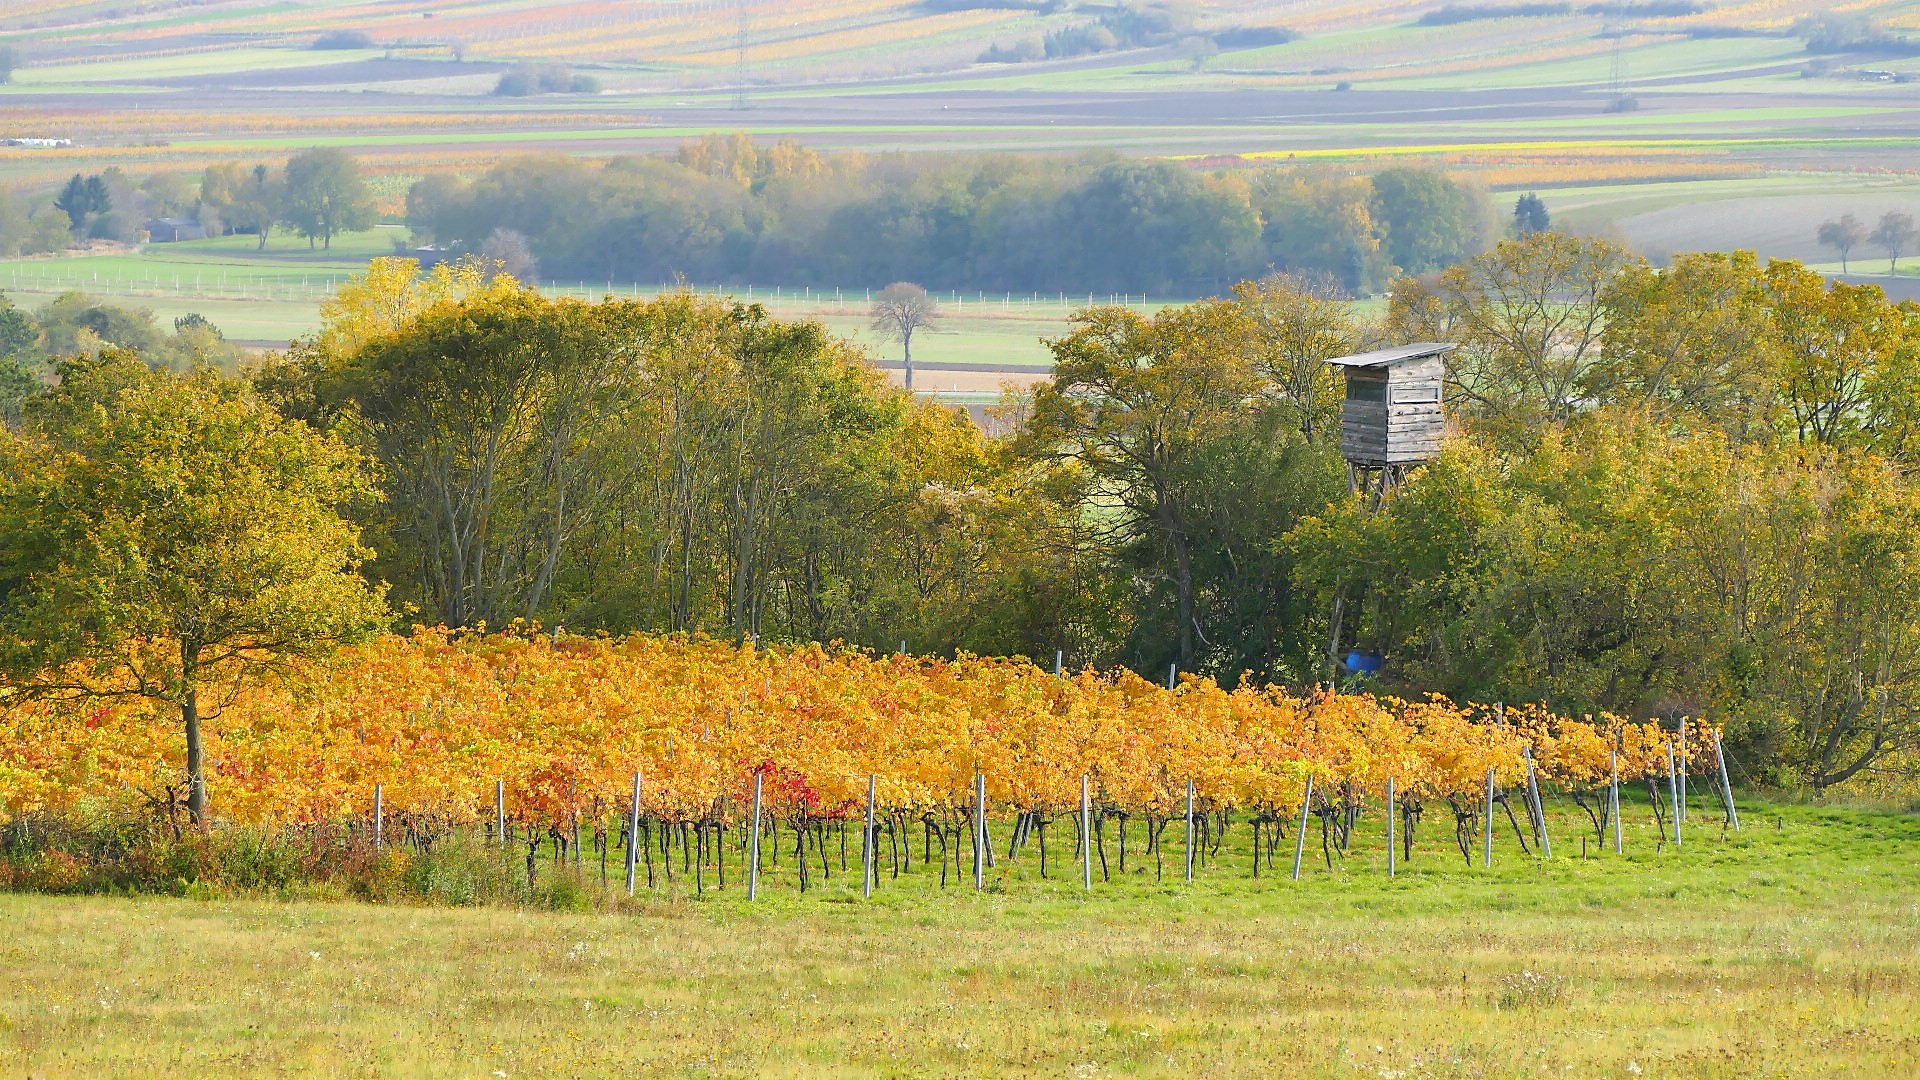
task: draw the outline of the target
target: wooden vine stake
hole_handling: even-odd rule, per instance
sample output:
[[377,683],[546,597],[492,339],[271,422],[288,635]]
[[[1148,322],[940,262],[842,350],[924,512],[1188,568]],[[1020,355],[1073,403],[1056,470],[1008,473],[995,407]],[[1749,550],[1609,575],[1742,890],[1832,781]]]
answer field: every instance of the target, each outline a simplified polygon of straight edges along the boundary
[[1193,881],[1194,865],[1195,823],[1195,788],[1194,781],[1189,779],[1186,786],[1185,847],[1185,880],[1189,883]]
[[873,892],[875,877],[874,855],[875,835],[875,810],[877,779],[874,774],[870,774],[867,801],[865,836],[863,844],[863,885],[864,897],[870,899]]
[[1670,740],[1666,747],[1669,766],[1669,776],[1670,796],[1673,807],[1673,839],[1676,847],[1681,846],[1682,840],[1681,822],[1679,817],[1680,795],[1677,778],[1677,770],[1675,760],[1674,745]]
[[1395,829],[1395,787],[1394,780],[1390,775],[1387,779],[1386,794],[1387,843],[1388,868],[1389,878],[1394,877],[1396,872]]
[[377,853],[383,848],[383,784],[376,783],[374,806],[374,846]]
[[638,830],[640,815],[642,786],[641,773],[637,770],[634,776],[625,861],[627,895],[631,897],[635,894],[639,837]]
[[976,803],[974,853],[976,891],[984,890],[986,865],[986,853],[988,841],[988,832],[986,822],[986,784],[984,772],[976,773]]
[[1714,732],[1714,748],[1716,763],[1719,773],[1723,797],[1727,806],[1731,823],[1737,833],[1741,828],[1737,808],[1734,803],[1720,735]]
[[1090,788],[1090,777],[1083,773],[1081,807],[1080,811],[1082,836],[1083,874],[1083,888],[1089,892],[1091,888],[1092,846]]
[[1296,839],[1296,849],[1292,874],[1293,880],[1298,881],[1300,877],[1304,852],[1305,838],[1313,790],[1313,777],[1309,773],[1306,784],[1299,827]]
[[1686,717],[1682,717],[1679,722],[1678,759],[1678,782],[1677,821],[1685,822],[1688,807],[1687,738],[1688,721]]
[[1619,778],[1618,769],[1618,751],[1617,746],[1611,753],[1611,769],[1609,795],[1609,811],[1612,816],[1616,853],[1623,854],[1623,839],[1620,815]]
[[1542,858],[1552,858],[1550,838],[1544,812],[1544,806],[1537,780],[1532,749],[1529,745],[1525,750],[1525,757],[1528,773],[1528,796],[1538,839],[1541,846]]
[[1484,845],[1484,866],[1490,869],[1493,859],[1493,816],[1495,773],[1494,768],[1489,768],[1486,785],[1485,810],[1485,827],[1483,831]]
[[748,898],[750,902],[757,898],[757,888],[759,879],[762,824],[762,804],[763,774],[757,769],[754,774],[753,801],[752,809],[753,819],[753,827],[750,840]]

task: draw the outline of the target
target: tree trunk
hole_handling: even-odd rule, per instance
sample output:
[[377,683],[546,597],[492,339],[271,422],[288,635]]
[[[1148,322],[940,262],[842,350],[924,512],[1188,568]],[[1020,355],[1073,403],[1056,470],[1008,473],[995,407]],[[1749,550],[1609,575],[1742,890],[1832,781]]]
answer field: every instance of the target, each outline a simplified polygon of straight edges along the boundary
[[187,768],[189,776],[188,808],[193,825],[204,832],[208,827],[207,815],[208,795],[206,786],[201,721],[197,704],[197,691],[190,684],[181,705],[181,710],[187,745]]
[[904,387],[910,392],[913,388],[913,369],[911,355],[911,341],[912,331],[909,327],[902,333],[904,372]]

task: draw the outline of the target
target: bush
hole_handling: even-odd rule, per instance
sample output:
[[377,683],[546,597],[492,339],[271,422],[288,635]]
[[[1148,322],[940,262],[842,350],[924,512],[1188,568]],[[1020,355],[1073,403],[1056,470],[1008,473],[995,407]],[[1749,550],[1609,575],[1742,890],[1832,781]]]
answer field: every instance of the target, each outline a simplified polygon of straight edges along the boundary
[[1298,39],[1300,35],[1295,31],[1282,27],[1251,26],[1225,29],[1210,35],[1221,50],[1238,50],[1258,48],[1288,43]]
[[375,47],[375,42],[367,32],[358,30],[338,30],[325,33],[316,38],[310,47],[316,50],[343,50],[366,49]]

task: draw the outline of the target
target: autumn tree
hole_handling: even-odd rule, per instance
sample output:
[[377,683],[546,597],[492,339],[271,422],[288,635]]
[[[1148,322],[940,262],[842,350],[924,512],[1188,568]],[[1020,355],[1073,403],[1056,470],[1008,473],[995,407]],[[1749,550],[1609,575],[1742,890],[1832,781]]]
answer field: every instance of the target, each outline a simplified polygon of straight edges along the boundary
[[1344,388],[1340,372],[1327,361],[1359,350],[1363,335],[1351,315],[1346,296],[1328,282],[1278,274],[1236,286],[1233,299],[1246,316],[1249,342],[1269,394],[1286,405],[1301,433],[1309,440],[1327,438],[1337,431]]
[[1822,245],[1833,248],[1841,257],[1843,274],[1848,272],[1848,258],[1852,249],[1868,238],[1868,233],[1852,213],[1845,213],[1838,218],[1822,222],[1817,231],[1817,238]]
[[181,377],[153,371],[130,352],[113,350],[61,363],[57,388],[32,404],[25,433],[0,433],[0,666],[19,687],[46,694],[139,695],[177,708],[185,738],[187,805],[194,822],[206,825],[208,808],[202,692],[213,687],[226,694],[245,680],[280,674],[296,663],[370,634],[387,616],[381,588],[370,587],[357,571],[370,554],[341,509],[370,492],[360,456],[341,442],[286,419],[253,398],[244,385],[205,370]]
[[1778,377],[1780,366],[1772,307],[1760,264],[1751,252],[1681,254],[1663,271],[1638,262],[1626,265],[1604,296],[1606,319],[1600,358],[1583,377],[1588,396],[1594,401],[1630,405],[1690,426],[1720,427],[1740,441],[1771,439],[1782,401]]
[[887,286],[875,297],[871,313],[871,328],[885,337],[900,341],[903,347],[904,385],[910,391],[913,387],[913,371],[910,341],[916,332],[923,329],[931,330],[936,326],[940,313],[936,303],[923,287],[909,282],[896,282]]
[[338,232],[356,231],[371,227],[376,221],[374,202],[357,162],[342,150],[322,147],[303,151],[289,159],[284,168],[284,186],[279,218],[309,240],[310,248],[316,238],[330,251],[331,237]]
[[1605,298],[1620,274],[1636,261],[1627,251],[1606,240],[1544,232],[1509,241],[1441,275],[1429,296],[1395,293],[1388,320],[1402,333],[1416,334],[1426,340],[1456,340],[1460,346],[1448,355],[1448,396],[1456,408],[1494,437],[1525,442],[1545,424],[1566,421],[1581,408],[1587,371],[1601,356],[1606,318]]

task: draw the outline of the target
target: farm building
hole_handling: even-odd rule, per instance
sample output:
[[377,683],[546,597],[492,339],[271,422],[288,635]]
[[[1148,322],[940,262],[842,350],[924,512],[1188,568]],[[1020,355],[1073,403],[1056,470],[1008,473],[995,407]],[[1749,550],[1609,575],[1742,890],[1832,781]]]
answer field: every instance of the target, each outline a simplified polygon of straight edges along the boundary
[[170,242],[205,239],[207,235],[206,228],[194,219],[173,217],[166,217],[149,220],[144,227],[151,242]]
[[1344,369],[1346,389],[1342,410],[1342,455],[1356,471],[1379,472],[1384,486],[1391,486],[1405,470],[1438,455],[1445,429],[1442,395],[1445,373],[1444,356],[1456,346],[1448,343],[1424,342],[1341,357],[1329,361]]

